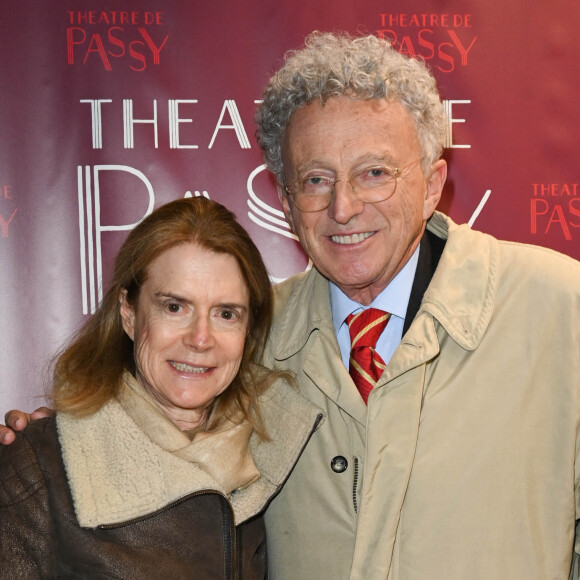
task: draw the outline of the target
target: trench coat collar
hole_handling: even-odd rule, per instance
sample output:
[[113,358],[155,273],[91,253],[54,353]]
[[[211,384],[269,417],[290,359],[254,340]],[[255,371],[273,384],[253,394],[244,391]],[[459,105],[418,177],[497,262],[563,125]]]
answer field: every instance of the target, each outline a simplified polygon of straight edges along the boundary
[[458,345],[466,350],[473,351],[479,346],[488,327],[493,311],[500,274],[500,250],[498,240],[486,234],[474,233],[467,224],[457,225],[448,217],[436,211],[428,223],[427,228],[436,235],[448,240],[431,282],[424,295],[420,310],[429,314],[440,323],[448,334]]

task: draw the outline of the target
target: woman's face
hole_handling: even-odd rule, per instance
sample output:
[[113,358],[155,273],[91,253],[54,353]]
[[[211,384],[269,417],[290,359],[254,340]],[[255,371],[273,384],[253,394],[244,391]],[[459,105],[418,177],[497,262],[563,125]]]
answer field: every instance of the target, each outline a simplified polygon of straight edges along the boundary
[[249,311],[249,293],[236,260],[231,255],[211,252],[193,243],[187,243],[172,248],[159,255],[150,265],[135,309],[127,303],[125,292],[121,297],[121,315],[125,332],[134,342],[138,381],[157,401],[171,419],[182,429],[192,429],[199,425],[212,401],[231,384],[240,366],[248,327]]

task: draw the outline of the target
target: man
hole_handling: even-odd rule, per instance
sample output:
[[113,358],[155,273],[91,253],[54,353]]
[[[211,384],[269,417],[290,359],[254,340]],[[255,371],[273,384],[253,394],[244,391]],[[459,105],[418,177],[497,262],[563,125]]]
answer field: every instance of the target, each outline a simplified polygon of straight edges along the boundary
[[[307,446],[293,473],[266,512],[271,577],[275,579],[521,580],[578,577],[573,558],[574,527],[580,506],[578,449],[580,338],[580,263],[549,250],[499,241],[456,224],[436,211],[446,177],[446,163],[440,158],[446,121],[433,78],[422,64],[399,54],[381,40],[315,33],[308,38],[304,49],[291,54],[267,87],[257,116],[259,140],[269,167],[277,178],[283,210],[315,268],[277,286],[277,310],[266,359],[268,365],[295,371],[302,393],[325,411],[325,420]],[[367,359],[358,356],[359,343],[378,326],[377,344],[363,344]],[[357,329],[357,315],[362,310],[369,316],[364,330]]]

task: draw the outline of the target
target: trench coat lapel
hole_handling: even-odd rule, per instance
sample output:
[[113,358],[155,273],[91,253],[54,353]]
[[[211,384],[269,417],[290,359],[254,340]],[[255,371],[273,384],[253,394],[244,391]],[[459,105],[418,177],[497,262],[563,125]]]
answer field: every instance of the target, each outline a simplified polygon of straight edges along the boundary
[[[305,283],[297,286],[295,291],[289,296],[271,342],[275,345],[275,359],[280,362],[302,351],[304,372],[322,392],[362,425],[366,424],[366,406],[342,361],[332,321],[328,280],[314,269],[307,273]],[[352,387],[345,390],[345,384]]]

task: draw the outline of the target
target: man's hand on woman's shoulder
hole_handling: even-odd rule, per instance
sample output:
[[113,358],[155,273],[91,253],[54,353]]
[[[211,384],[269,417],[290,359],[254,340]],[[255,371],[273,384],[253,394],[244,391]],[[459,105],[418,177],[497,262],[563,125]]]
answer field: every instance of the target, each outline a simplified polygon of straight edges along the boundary
[[40,407],[30,414],[17,410],[13,410],[6,413],[5,418],[6,425],[0,425],[0,444],[5,445],[11,444],[15,438],[14,431],[20,431],[24,429],[30,421],[47,417],[53,414],[52,410],[46,407]]

